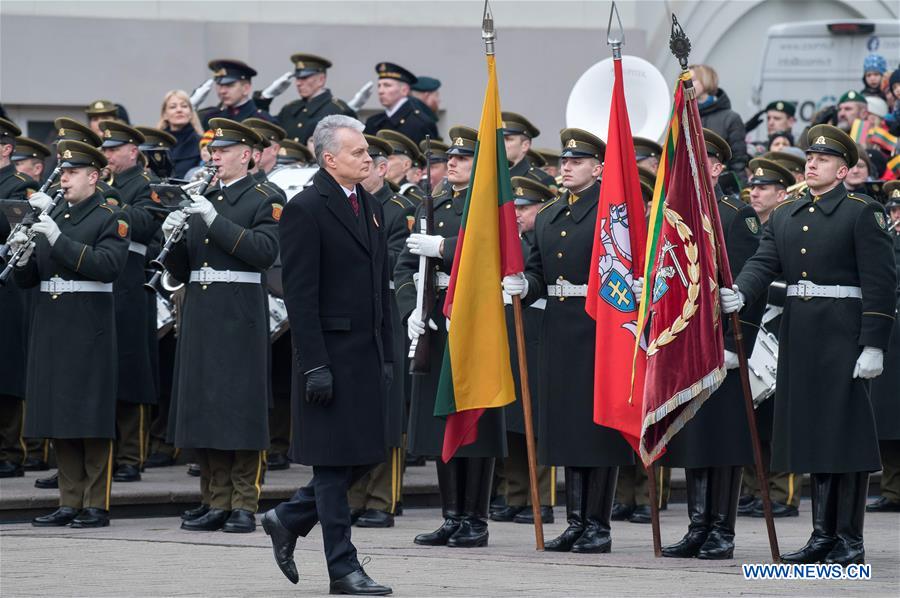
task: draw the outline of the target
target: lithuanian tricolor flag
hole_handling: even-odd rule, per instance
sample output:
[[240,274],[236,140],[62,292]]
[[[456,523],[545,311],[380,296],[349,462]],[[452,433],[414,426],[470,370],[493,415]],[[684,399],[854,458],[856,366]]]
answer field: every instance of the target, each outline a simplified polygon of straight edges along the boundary
[[516,224],[512,190],[504,142],[494,55],[487,55],[488,80],[470,184],[467,194],[444,311],[451,322],[436,399],[434,415],[447,418],[442,455],[446,463],[460,447],[477,440],[477,422],[485,409],[503,407],[516,399],[511,367],[501,282],[503,276],[523,271],[523,259]]

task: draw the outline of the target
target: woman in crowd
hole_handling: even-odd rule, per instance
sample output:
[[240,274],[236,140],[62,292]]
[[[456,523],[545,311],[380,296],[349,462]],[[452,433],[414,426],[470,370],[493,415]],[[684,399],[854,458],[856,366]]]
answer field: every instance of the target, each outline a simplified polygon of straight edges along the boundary
[[161,110],[161,117],[157,127],[175,136],[177,143],[171,150],[171,158],[174,166],[172,176],[176,178],[183,178],[188,171],[201,163],[199,143],[202,132],[199,119],[190,102],[189,95],[181,90],[172,90],[165,95]]

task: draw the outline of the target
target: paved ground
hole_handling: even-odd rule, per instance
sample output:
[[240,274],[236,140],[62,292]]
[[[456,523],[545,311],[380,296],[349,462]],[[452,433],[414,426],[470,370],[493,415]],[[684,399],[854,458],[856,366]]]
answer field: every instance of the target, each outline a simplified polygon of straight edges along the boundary
[[[736,560],[721,562],[653,558],[649,526],[614,522],[612,555],[541,554],[533,550],[533,528],[515,524],[491,524],[490,547],[483,549],[419,548],[411,543],[414,534],[433,529],[439,521],[437,509],[408,509],[390,530],[353,530],[361,557],[372,557],[366,568],[375,579],[393,586],[396,596],[660,596],[683,595],[897,596],[900,592],[900,514],[867,515],[866,522],[867,559],[874,572],[869,581],[750,581],[743,579],[740,563],[766,563],[769,557],[763,520],[739,518]],[[274,564],[268,539],[261,530],[249,535],[181,532],[176,518],[116,519],[109,528],[99,530],[39,529],[26,524],[0,525],[0,596],[28,596],[313,596],[328,593],[319,529],[298,543],[296,558],[302,575],[299,585],[291,586]],[[779,539],[784,550],[802,546],[809,533],[809,504],[803,503],[800,517],[778,520]],[[676,541],[684,531],[686,516],[684,504],[674,504],[662,516],[663,543]],[[545,527],[548,538],[562,530],[563,511],[557,508],[557,523]]]

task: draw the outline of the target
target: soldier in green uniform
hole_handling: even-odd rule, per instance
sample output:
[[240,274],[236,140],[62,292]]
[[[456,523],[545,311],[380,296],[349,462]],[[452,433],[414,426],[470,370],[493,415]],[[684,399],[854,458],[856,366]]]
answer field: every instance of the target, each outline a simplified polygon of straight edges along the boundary
[[[387,460],[368,472],[350,487],[349,498],[351,512],[357,526],[362,527],[392,528],[402,494],[402,484],[405,460],[404,441],[406,422],[406,389],[404,378],[408,375],[407,366],[408,340],[403,328],[392,289],[392,319],[394,350],[393,379],[388,391],[385,409],[385,437],[389,451]],[[383,226],[387,240],[388,266],[392,273],[414,222],[415,205],[407,198],[392,191],[385,178],[393,145],[381,137],[366,135],[368,151],[373,161],[369,176],[360,185],[381,203],[384,214]]]
[[[534,520],[531,504],[529,473],[526,444],[524,412],[522,402],[514,320],[511,297],[504,295],[512,370],[515,381],[517,400],[504,408],[506,415],[508,457],[502,461],[503,474],[496,493],[505,498],[505,506],[491,512],[491,520],[533,524]],[[534,223],[536,215],[543,205],[555,197],[555,193],[548,187],[529,177],[512,177],[511,182],[514,195],[518,229],[523,252],[527,257],[533,245]],[[537,389],[542,320],[546,300],[540,300],[523,310],[523,322],[526,351],[529,387],[532,402],[533,432],[540,428],[538,420]],[[553,508],[555,501],[555,468],[539,465],[537,469],[541,511],[542,523],[554,523]]]
[[617,431],[593,423],[595,325],[585,310],[585,301],[600,191],[599,178],[606,146],[599,138],[581,129],[568,128],[561,131],[563,191],[558,199],[545,205],[536,217],[534,244],[528,256],[524,275],[511,275],[503,278],[503,288],[509,295],[521,295],[528,306],[541,298],[547,301],[543,319],[538,398],[540,428],[537,433],[539,462],[544,466],[565,466],[567,527],[561,535],[545,544],[546,550],[585,553],[605,553],[611,550],[610,520],[618,466],[634,464],[633,451]]
[[[446,181],[448,157],[446,152],[450,148],[447,144],[438,139],[430,139],[430,157],[428,168],[428,173],[433,194],[436,195],[441,192],[441,188]],[[424,157],[429,150],[428,145],[424,139],[419,145],[419,149]]]
[[532,164],[527,155],[531,148],[533,139],[540,135],[540,131],[525,117],[514,112],[504,111],[502,115],[503,132],[507,158],[510,165],[510,176],[527,176],[549,187],[556,187],[556,182],[551,176]]
[[[276,124],[259,118],[253,117],[245,120],[244,124],[252,129],[260,136],[262,143],[258,147],[260,152],[254,156],[255,166],[250,171],[257,182],[264,183],[268,181],[268,175],[276,166],[281,143],[286,137],[285,130]],[[273,184],[269,186],[278,189]]]
[[217,118],[209,121],[215,135],[210,147],[219,182],[202,196],[193,194],[191,207],[170,214],[162,226],[167,239],[188,220],[189,226],[180,241],[175,243],[165,265],[173,277],[187,286],[178,341],[168,436],[178,448],[194,448],[201,471],[201,506],[183,515],[182,529],[197,531],[253,532],[268,439],[267,411],[271,385],[267,299],[262,274],[272,266],[278,255],[278,224],[283,206],[282,196],[255,181],[248,173],[253,147],[261,142],[255,131],[233,120]]
[[387,170],[385,179],[396,192],[417,204],[421,202],[424,197],[424,192],[418,184],[418,179],[413,175],[416,171],[420,172],[425,160],[415,142],[403,134],[389,129],[378,131],[377,137],[386,140],[391,146],[392,152],[388,157]]
[[11,160],[19,173],[26,175],[39,184],[42,183],[45,177],[45,162],[50,156],[50,150],[46,145],[28,137],[21,136],[15,139],[15,150],[11,157]]
[[[107,163],[98,149],[76,141],[61,141],[58,146],[62,171],[60,182],[66,196],[46,215],[30,228],[36,235],[24,257],[16,263],[15,279],[20,288],[38,288],[28,343],[26,436],[54,439],[59,470],[60,508],[32,521],[35,526],[101,527],[109,524],[109,499],[115,430],[115,405],[118,381],[113,283],[123,273],[127,259],[130,228],[127,213],[107,204],[96,186],[100,171]],[[39,210],[47,209],[52,201],[46,194],[34,194],[31,199]],[[59,357],[59,338],[67,339],[63,358]],[[29,243],[24,233],[19,233],[15,243]]]
[[764,295],[775,276],[783,275],[787,283],[785,309],[781,320],[771,466],[775,470],[811,473],[813,533],[804,548],[780,556],[783,563],[860,563],[865,559],[863,524],[869,473],[881,469],[876,425],[870,400],[869,381],[882,373],[896,310],[897,273],[886,215],[881,205],[866,197],[847,192],[842,183],[850,168],[858,159],[856,145],[845,132],[831,125],[815,125],[807,132],[806,194],[799,200],[785,201],[772,214],[756,254],[745,264],[732,289],[720,289],[722,310],[729,314]]
[[[400,316],[407,319],[407,328],[410,341],[416,339],[429,329],[429,374],[413,376],[409,424],[409,452],[414,455],[437,458],[437,473],[444,522],[435,532],[418,535],[414,541],[418,545],[461,547],[485,546],[488,542],[488,509],[495,458],[506,457],[504,415],[501,409],[487,410],[478,421],[477,442],[460,448],[448,463],[441,461],[445,420],[434,416],[434,406],[447,335],[443,308],[474,159],[477,131],[468,127],[457,126],[450,129],[451,144],[448,152],[448,184],[439,195],[434,197],[434,235],[411,234],[397,261],[394,274]],[[423,321],[420,313],[416,313],[416,281],[421,255],[436,260],[436,301],[430,316]],[[423,206],[416,210],[416,224],[424,217]]]
[[102,135],[99,125],[101,122],[111,120],[120,120],[120,109],[118,105],[110,100],[101,99],[91,102],[85,109],[85,114],[88,120],[88,124],[91,131],[98,135]]
[[[872,401],[878,429],[882,465],[881,488],[881,496],[865,507],[868,512],[900,512],[900,402],[897,398],[900,394],[900,319],[896,319],[890,345],[885,356],[885,372],[872,382]],[[884,184],[883,191],[887,198],[886,206],[898,275],[900,281],[900,181],[893,180]],[[900,311],[900,286],[898,286],[898,300],[897,307]]]
[[[23,424],[25,391],[26,317],[25,294],[10,280],[0,290],[0,327],[3,331],[3,340],[0,344],[0,478],[24,476],[23,466],[27,450],[22,428]],[[38,184],[25,174],[18,173],[10,159],[16,149],[15,140],[22,132],[15,124],[6,119],[0,118],[0,199],[25,199],[38,189]],[[4,214],[0,212],[0,242],[5,243],[11,232],[10,224]]]
[[776,161],[791,172],[794,178],[794,183],[799,183],[805,181],[805,157],[799,148],[786,148],[785,150],[779,151],[771,151],[764,154],[760,157],[770,160]]
[[436,78],[428,76],[418,76],[416,83],[411,86],[411,91],[410,98],[416,102],[418,108],[430,119],[437,123],[440,117],[439,115],[441,98],[440,93],[441,81]]
[[151,311],[150,297],[143,285],[146,280],[144,265],[147,259],[148,247],[158,233],[160,223],[153,213],[154,203],[151,198],[150,177],[145,173],[141,163],[139,146],[144,143],[144,136],[135,129],[117,121],[102,121],[99,126],[103,140],[102,149],[113,178],[112,185],[119,193],[119,207],[128,214],[131,230],[128,259],[125,270],[115,283],[115,300],[119,363],[119,381],[116,413],[117,435],[114,482],[139,482],[149,439],[150,407],[157,402],[156,380],[151,353],[151,342],[156,353],[156,329],[154,304]]
[[331,61],[315,55],[298,53],[291,56],[291,61],[295,69],[295,85],[300,98],[283,106],[276,119],[285,132],[285,136],[305,146],[312,135],[318,122],[327,115],[342,114],[356,118],[354,111],[343,101],[333,96],[331,91],[326,87],[327,71],[332,65]]
[[305,144],[286,138],[281,141],[276,161],[276,167],[294,165],[304,166],[315,163],[314,157]]
[[544,161],[544,165],[540,168],[555,180],[558,186],[560,154],[559,150],[556,150],[544,148],[539,148],[534,151],[540,155]]

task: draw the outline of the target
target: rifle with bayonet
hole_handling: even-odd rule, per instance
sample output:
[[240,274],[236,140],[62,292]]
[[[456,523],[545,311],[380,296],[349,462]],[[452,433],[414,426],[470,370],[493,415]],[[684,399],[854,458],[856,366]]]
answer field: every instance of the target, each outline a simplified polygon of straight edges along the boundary
[[[429,350],[431,330],[427,324],[429,320],[436,301],[436,271],[439,266],[437,259],[420,256],[417,287],[416,312],[426,324],[424,333],[412,341],[408,356],[411,360],[410,374],[427,374],[430,370],[430,363]],[[424,188],[425,196],[422,202],[422,208],[419,223],[419,232],[428,235],[434,235],[434,209],[433,192],[430,176],[430,169],[432,157],[430,136],[425,135],[426,146],[425,150],[426,172],[424,179]]]

